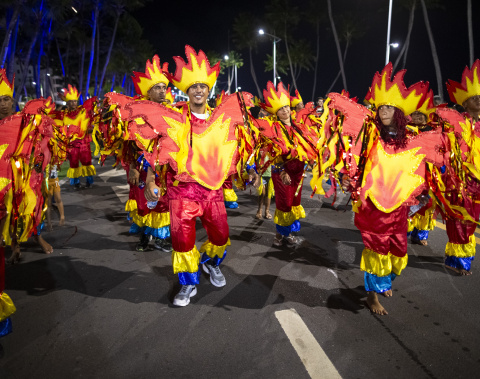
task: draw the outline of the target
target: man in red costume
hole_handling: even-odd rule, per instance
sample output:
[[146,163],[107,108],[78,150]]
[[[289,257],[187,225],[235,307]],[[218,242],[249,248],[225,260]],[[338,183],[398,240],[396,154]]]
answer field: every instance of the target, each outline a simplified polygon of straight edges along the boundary
[[[175,104],[174,108],[148,102],[139,101],[126,105],[124,114],[128,114],[129,135],[140,135],[147,139],[155,138],[153,152],[143,152],[150,165],[145,191],[145,196],[148,201],[158,201],[163,189],[155,183],[153,167],[158,175],[162,173],[161,165],[169,164],[163,180],[168,194],[173,249],[172,258],[174,273],[178,274],[182,288],[173,300],[174,305],[185,306],[190,303],[190,298],[196,294],[200,276],[199,264],[203,264],[203,270],[209,275],[211,283],[218,287],[226,286],[226,280],[219,266],[226,254],[226,247],[230,245],[227,219],[222,190],[222,186],[225,180],[237,171],[237,167],[243,167],[250,153],[241,142],[246,140],[243,113],[236,94],[228,96],[213,112],[207,104],[208,95],[219,74],[219,63],[211,67],[203,50],[197,54],[193,48],[186,46],[186,53],[188,64],[180,57],[174,57],[177,66],[175,74],[164,72],[172,84],[187,94],[189,101]],[[201,220],[209,238],[198,251],[195,245],[196,223],[197,216]]]
[[85,101],[83,105],[78,106],[78,100],[80,95],[77,89],[69,84],[67,89],[63,89],[61,96],[66,100],[66,109],[63,111],[54,111],[49,115],[53,117],[57,125],[62,128],[64,134],[67,138],[68,142],[67,156],[70,166],[66,176],[70,179],[70,183],[76,190],[81,188],[80,177],[86,177],[86,188],[90,187],[93,183],[93,176],[97,174],[95,168],[92,164],[92,156],[90,144],[92,140],[89,132],[94,122],[95,116],[96,96]]
[[[471,264],[475,256],[476,240],[474,233],[477,226],[475,221],[479,221],[480,209],[480,174],[478,157],[480,153],[480,60],[476,60],[471,69],[466,67],[463,73],[461,83],[449,79],[447,86],[451,101],[463,107],[466,111],[461,116],[457,114],[456,121],[450,121],[455,128],[455,135],[459,145],[457,160],[462,162],[462,172],[458,174],[464,177],[466,193],[457,192],[458,187],[452,186],[452,192],[448,198],[451,202],[466,209],[472,220],[471,221],[455,219],[451,217],[447,218],[446,225],[447,234],[449,238],[445,251],[445,267],[461,275],[471,275]],[[444,119],[449,120],[449,113],[446,109]]]

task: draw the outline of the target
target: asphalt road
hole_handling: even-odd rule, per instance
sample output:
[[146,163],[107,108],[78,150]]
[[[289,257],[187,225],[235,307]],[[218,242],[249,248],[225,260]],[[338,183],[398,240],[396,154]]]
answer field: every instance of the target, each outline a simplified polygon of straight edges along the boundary
[[[100,168],[93,188],[72,191],[66,182],[61,190],[66,212],[66,224],[42,235],[55,249],[48,257],[32,241],[23,245],[23,262],[7,267],[6,290],[17,306],[17,312],[12,317],[14,332],[0,340],[4,350],[0,363],[0,378],[310,378],[474,378],[480,368],[480,308],[478,262],[474,262],[472,277],[457,277],[443,267],[443,251],[447,240],[445,231],[439,226],[431,234],[428,247],[409,245],[409,266],[394,283],[394,297],[381,300],[389,312],[387,316],[373,316],[366,307],[362,273],[359,264],[363,247],[360,234],[353,224],[351,208],[341,205],[339,210],[310,197],[309,188],[305,184],[303,204],[307,214],[299,234],[304,241],[296,249],[272,247],[274,224],[271,220],[255,221],[256,197],[248,191],[238,192],[240,208],[228,211],[231,243],[222,269],[228,282],[224,288],[216,288],[203,276],[196,295],[188,307],[176,308],[171,302],[179,287],[171,269],[171,255],[154,250],[140,253],[135,251],[137,237],[128,234],[129,225],[123,208],[126,193],[125,174],[108,166]],[[199,222],[197,228],[197,247],[207,238]]]

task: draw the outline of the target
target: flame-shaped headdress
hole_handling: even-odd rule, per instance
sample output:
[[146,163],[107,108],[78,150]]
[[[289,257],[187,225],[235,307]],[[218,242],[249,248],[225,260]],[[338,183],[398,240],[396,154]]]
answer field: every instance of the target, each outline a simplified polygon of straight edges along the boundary
[[427,122],[429,119],[431,114],[435,112],[436,108],[434,104],[434,97],[433,90],[430,89],[427,93],[425,97],[420,102],[418,107],[416,111],[420,112],[426,116],[427,118]]
[[225,92],[226,91],[222,90],[221,94],[217,95],[215,102],[216,100],[216,107],[218,107],[224,99],[225,97]]
[[216,81],[220,71],[220,62],[217,62],[212,68],[205,53],[201,49],[197,53],[191,46],[187,45],[185,47],[185,53],[189,64],[185,63],[184,59],[178,56],[173,57],[176,64],[176,70],[174,75],[168,72],[164,71],[164,73],[173,85],[186,93],[191,86],[198,83],[206,84],[210,90]]
[[69,83],[68,86],[68,90],[67,88],[63,88],[62,90],[65,101],[75,100],[79,100],[78,99],[80,95],[76,87],[72,86]]
[[167,90],[165,97],[165,99],[170,101],[170,104],[173,104],[175,101],[176,94],[175,96],[172,92],[172,87],[169,87]]
[[447,84],[447,88],[451,101],[457,104],[461,105],[472,96],[480,95],[480,82],[479,78],[480,64],[480,60],[477,59],[474,63],[471,68],[465,67],[462,75],[462,79],[461,83],[452,80],[448,80]]
[[163,83],[168,86],[169,81],[165,75],[164,76],[164,71],[168,71],[168,63],[164,63],[162,67],[159,56],[155,54],[151,61],[147,60],[146,64],[145,73],[139,72],[134,71],[132,78],[137,94],[144,96],[147,96],[147,92],[154,86],[159,83]]
[[385,67],[381,73],[377,72],[374,77],[370,88],[365,98],[365,100],[374,105],[376,109],[383,105],[390,105],[399,108],[406,115],[410,114],[416,110],[421,100],[425,97],[428,86],[423,82],[419,82],[407,88],[403,80],[406,70],[399,71],[391,80],[393,68],[391,61]]
[[14,82],[15,76],[14,74],[12,82],[9,81],[5,69],[0,69],[0,96],[6,96],[13,97],[14,87]]
[[295,108],[298,104],[302,102],[303,104],[303,100],[299,93],[297,89],[295,91],[295,96],[291,96],[290,99],[290,106],[291,108]]
[[263,91],[264,103],[260,103],[261,107],[271,114],[276,115],[277,111],[281,108],[287,105],[290,106],[290,96],[287,90],[284,86],[282,82],[278,82],[277,89],[276,91],[274,85],[270,80],[267,84],[267,89]]

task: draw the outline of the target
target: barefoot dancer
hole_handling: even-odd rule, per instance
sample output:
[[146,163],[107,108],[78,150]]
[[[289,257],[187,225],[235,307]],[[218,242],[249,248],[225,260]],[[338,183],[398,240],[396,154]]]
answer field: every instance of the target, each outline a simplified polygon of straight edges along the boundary
[[[314,178],[311,183],[316,192],[321,193],[321,180],[328,167],[333,175],[343,174],[343,186],[352,191],[353,207],[355,214],[355,224],[360,231],[365,247],[362,253],[360,268],[365,271],[364,278],[368,306],[373,313],[381,315],[387,314],[387,310],[382,306],[378,298],[378,293],[388,297],[392,296],[392,281],[403,271],[407,263],[407,214],[410,205],[418,203],[417,197],[427,188],[427,169],[432,163],[440,167],[444,165],[443,137],[441,133],[427,132],[408,140],[406,134],[407,115],[416,110],[421,100],[425,97],[427,86],[423,83],[417,83],[407,89],[403,81],[404,72],[400,72],[391,80],[393,64],[389,63],[382,72],[376,74],[366,100],[372,104],[374,113],[344,95],[330,94],[325,112],[330,117],[322,130],[321,141],[339,141],[328,145],[321,152],[324,162],[314,169]],[[337,137],[340,130],[342,141]]]

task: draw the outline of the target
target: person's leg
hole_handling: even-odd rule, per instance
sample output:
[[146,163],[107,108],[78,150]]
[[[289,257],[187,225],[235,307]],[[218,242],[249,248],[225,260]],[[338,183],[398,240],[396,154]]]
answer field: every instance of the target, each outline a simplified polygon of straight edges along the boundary
[[182,287],[173,299],[173,304],[179,306],[187,306],[190,302],[190,298],[196,294],[196,289],[195,285],[199,283],[200,271],[199,272],[200,254],[195,245],[196,227],[195,229],[196,218],[202,213],[197,201],[179,200],[170,200],[169,203],[171,236],[173,249],[172,254],[172,262],[174,274],[178,274],[179,281]]
[[268,192],[268,186],[270,185],[267,179],[267,185],[265,188],[265,194],[264,198],[265,208],[265,218],[268,219],[272,219],[272,216],[269,209],[270,208],[271,200],[271,199]]
[[265,186],[262,186],[261,192],[259,194],[257,199],[258,203],[258,207],[257,212],[255,218],[258,219],[262,219],[262,206],[264,202],[265,194]]
[[[63,201],[62,201],[60,188],[59,186],[57,191],[54,191],[55,202],[60,214],[59,226],[63,226],[65,223],[65,217]],[[51,200],[51,196],[49,200],[50,202]]]
[[67,176],[70,180],[70,185],[72,185],[76,188],[80,188],[80,177],[83,176],[83,172],[82,167],[78,166],[80,165],[79,157],[80,159],[80,147],[76,146],[69,147],[68,158],[70,166],[67,172]]
[[53,252],[53,248],[49,243],[45,241],[41,235],[34,235],[34,241],[40,245],[45,254],[50,254]]
[[82,173],[86,178],[86,188],[90,187],[94,183],[93,176],[97,174],[95,168],[92,164],[92,156],[89,139],[85,139],[82,143],[80,150],[80,156],[79,158],[82,165]]
[[208,237],[207,241],[201,246],[200,251],[202,254],[201,261],[204,271],[209,274],[211,283],[218,287],[226,286],[226,281],[224,276],[219,267],[226,255],[226,247],[230,245],[229,234],[229,229],[227,221],[227,214],[225,208],[224,203],[220,202],[203,202],[203,214],[200,218],[205,229]]
[[476,239],[474,233],[477,224],[470,222],[462,222],[457,220],[447,219],[446,222],[446,229],[449,240],[445,249],[445,267],[453,271],[462,276],[466,276],[471,275],[471,264],[475,256],[476,244]]
[[46,212],[47,224],[47,229],[48,231],[52,231],[53,229],[51,221],[51,211],[52,203],[53,191],[50,191],[50,187],[48,193],[47,208]]

